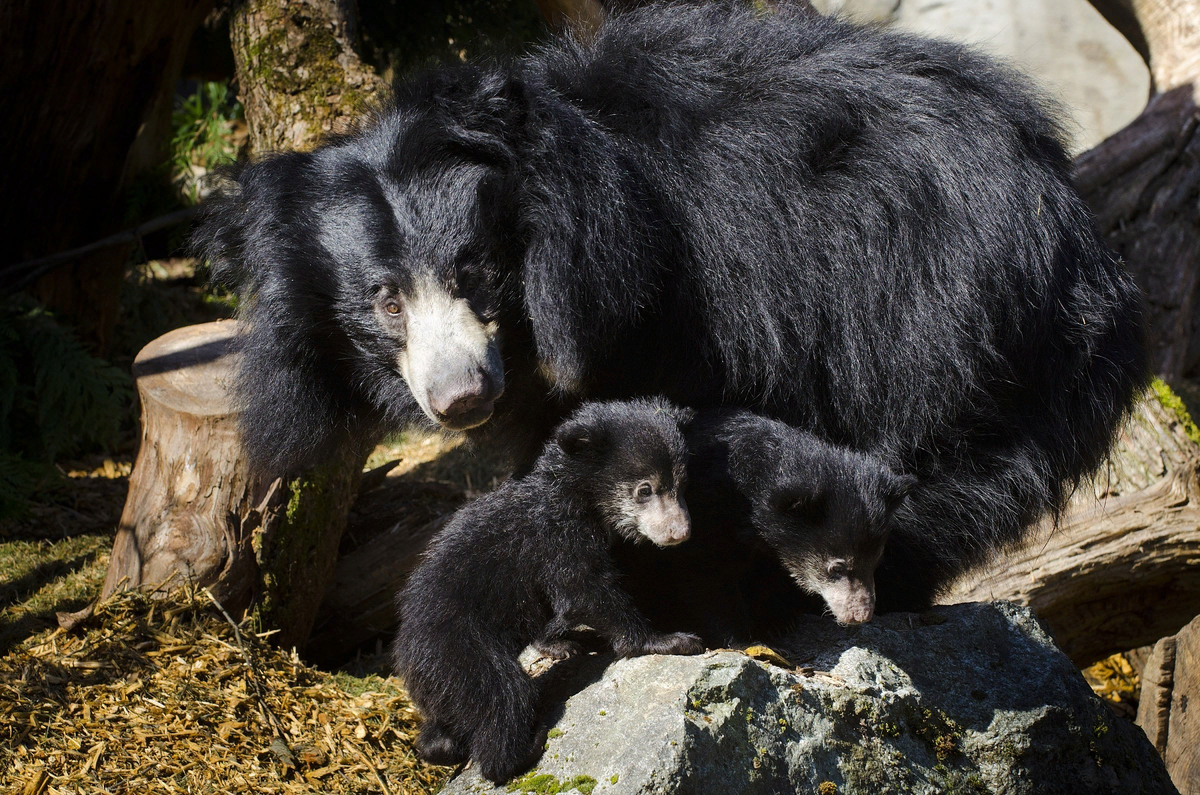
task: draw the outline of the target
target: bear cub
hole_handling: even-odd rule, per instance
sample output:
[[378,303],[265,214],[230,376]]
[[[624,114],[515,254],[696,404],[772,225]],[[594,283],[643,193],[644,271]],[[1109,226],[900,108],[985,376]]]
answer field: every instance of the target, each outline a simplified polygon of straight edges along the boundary
[[435,538],[399,596],[400,628],[393,647],[394,664],[424,718],[416,748],[423,758],[438,765],[474,760],[485,777],[499,784],[532,765],[540,754],[544,739],[538,729],[538,690],[517,659],[531,642],[560,637],[580,623],[595,629],[621,656],[698,653],[704,649],[698,636],[655,633],[623,588],[609,550],[620,541],[648,541],[667,547],[689,539],[690,525],[684,498],[687,452],[681,427],[692,415],[660,400],[585,404],[556,429],[530,471],[460,509]]
[[811,433],[745,411],[707,413],[690,424],[685,435],[691,454],[688,471],[693,538],[686,547],[649,557],[637,549],[619,550],[618,561],[635,601],[659,629],[685,629],[700,634],[709,646],[734,645],[771,638],[787,631],[800,613],[829,612],[841,624],[869,622],[875,607],[874,575],[898,511],[917,482],[912,476],[895,474],[880,457],[822,441]]

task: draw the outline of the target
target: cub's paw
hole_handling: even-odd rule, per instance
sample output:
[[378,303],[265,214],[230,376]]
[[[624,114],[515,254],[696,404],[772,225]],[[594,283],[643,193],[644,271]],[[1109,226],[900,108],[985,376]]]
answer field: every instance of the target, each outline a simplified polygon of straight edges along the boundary
[[431,764],[444,765],[456,765],[467,761],[469,753],[467,746],[450,735],[439,723],[424,723],[421,728],[416,744],[416,749],[420,757]]
[[534,648],[542,655],[554,660],[563,660],[581,654],[584,650],[582,644],[573,640],[560,638],[558,639],[541,639],[533,643]]
[[704,643],[698,636],[686,633],[654,634],[639,643],[629,639],[614,644],[614,649],[618,655],[624,657],[654,654],[691,655],[705,651]]
[[477,739],[473,744],[472,761],[478,765],[481,775],[493,783],[500,785],[525,772],[537,763],[543,752],[547,734],[543,727],[536,735],[536,742],[524,747],[511,733],[501,741],[485,745]]
[[654,641],[655,649],[654,653],[665,654],[688,655],[697,654],[705,651],[705,646],[700,637],[693,634],[680,632],[657,636]]

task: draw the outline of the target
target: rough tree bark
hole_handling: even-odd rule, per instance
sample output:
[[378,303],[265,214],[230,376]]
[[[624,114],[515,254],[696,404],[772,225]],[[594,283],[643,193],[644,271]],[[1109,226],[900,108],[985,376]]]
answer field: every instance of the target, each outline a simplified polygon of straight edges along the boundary
[[[191,35],[214,5],[216,0],[114,0],[100,4],[63,0],[8,0],[0,5],[0,93],[5,111],[6,145],[0,148],[0,171],[7,187],[0,194],[0,267],[71,249],[104,237],[141,219],[125,219],[121,195],[136,176],[164,162],[174,93]],[[75,321],[83,337],[104,352],[116,321],[120,290],[130,244],[93,253],[42,278],[34,289],[37,297]]]
[[356,0],[240,0],[231,11],[231,34],[240,98],[244,106],[252,152],[310,149],[328,134],[346,132],[380,101],[385,87],[380,77],[355,54],[359,41]]
[[342,455],[299,477],[252,471],[241,448],[236,427],[237,418],[228,387],[236,362],[236,322],[227,321],[180,328],[148,344],[135,359],[134,373],[142,406],[142,439],[101,597],[125,587],[150,587],[187,581],[210,588],[218,600],[235,615],[251,607],[258,626],[279,631],[273,640],[285,648],[303,645],[312,627],[324,591],[333,574],[337,549],[348,510],[355,496],[365,451],[347,445]]
[[1190,794],[1200,792],[1200,718],[1194,704],[1200,699],[1200,616],[1175,635],[1161,639],[1154,647],[1142,671],[1142,691],[1137,714],[1137,724],[1142,727],[1164,760],[1170,777],[1180,792]]
[[1169,380],[1196,374],[1200,363],[1200,324],[1197,319],[1200,284],[1200,144],[1196,90],[1200,72],[1200,0],[1093,0],[1093,4],[1143,54],[1149,66],[1155,93],[1140,118],[1076,160],[1076,181],[1081,193],[1096,213],[1100,229],[1111,246],[1122,255],[1146,295],[1154,371]]

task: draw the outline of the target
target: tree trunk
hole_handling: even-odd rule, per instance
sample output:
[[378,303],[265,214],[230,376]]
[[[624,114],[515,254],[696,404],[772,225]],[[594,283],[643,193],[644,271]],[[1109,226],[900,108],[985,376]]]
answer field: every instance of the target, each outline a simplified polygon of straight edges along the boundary
[[[7,187],[0,195],[0,268],[80,246],[141,220],[127,217],[122,193],[136,178],[165,161],[173,97],[191,35],[214,5],[214,0],[115,0],[101,4],[61,0],[8,0],[0,4],[0,76],[6,121],[6,145],[0,148],[0,171]],[[131,249],[128,243],[88,255],[41,278],[34,291],[38,298],[72,319],[86,340],[102,352],[108,347],[116,320],[125,265]]]
[[240,0],[231,11],[231,41],[234,53],[239,91],[250,133],[250,149],[255,152],[310,149],[330,134],[347,132],[383,99],[384,83],[373,70],[361,61],[355,51],[358,41],[356,0]]
[[1178,630],[1200,612],[1200,474],[1200,435],[1179,400],[1160,382],[1127,425],[1108,466],[1089,485],[1080,489],[1058,527],[1047,525],[1030,542],[959,582],[944,601],[953,602],[1004,599],[1029,605],[1050,628],[1060,646],[1077,664],[1086,665],[1111,654],[1151,643]]
[[118,529],[102,596],[125,587],[149,587],[185,581],[210,588],[219,601],[236,615],[252,606],[259,626],[280,631],[274,638],[282,647],[302,646],[312,627],[321,598],[331,578],[347,511],[354,498],[365,452],[349,448],[327,464],[286,482],[274,473],[252,474],[241,448],[228,384],[236,364],[237,323],[227,321],[180,328],[150,343],[139,354],[133,366],[142,405],[142,444],[131,476],[129,494]]
[[1146,295],[1153,369],[1168,381],[1197,373],[1200,368],[1200,325],[1197,321],[1200,257],[1200,139],[1195,91],[1200,72],[1200,0],[1093,0],[1093,5],[1146,56],[1156,94],[1137,120],[1076,160],[1076,179],[1080,192],[1096,214],[1099,227],[1109,244],[1122,256]]

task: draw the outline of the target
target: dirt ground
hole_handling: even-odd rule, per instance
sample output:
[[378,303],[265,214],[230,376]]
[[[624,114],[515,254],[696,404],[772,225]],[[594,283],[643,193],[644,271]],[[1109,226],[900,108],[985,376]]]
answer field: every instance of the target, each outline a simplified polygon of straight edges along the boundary
[[[400,682],[390,675],[383,639],[332,666],[309,666],[294,652],[272,648],[268,638],[245,634],[201,591],[177,590],[167,601],[152,601],[138,594],[121,594],[87,613],[102,585],[131,470],[130,458],[93,458],[67,464],[61,484],[40,496],[21,519],[0,522],[0,791],[21,793],[344,792],[426,793],[436,791],[452,770],[423,764],[411,750],[417,719]],[[388,474],[359,497],[344,537],[343,552],[352,550],[399,516],[418,512],[433,517],[453,510],[464,499],[493,487],[505,475],[494,460],[440,434],[408,433],[379,445],[367,469],[395,461]]]

